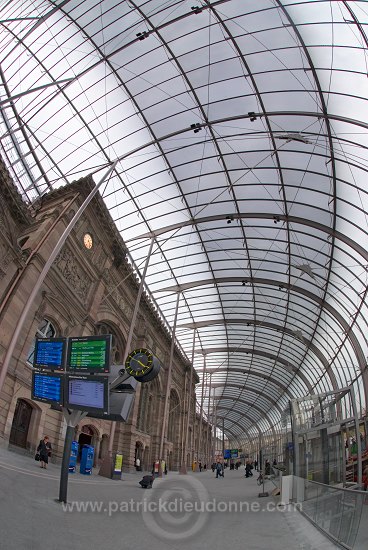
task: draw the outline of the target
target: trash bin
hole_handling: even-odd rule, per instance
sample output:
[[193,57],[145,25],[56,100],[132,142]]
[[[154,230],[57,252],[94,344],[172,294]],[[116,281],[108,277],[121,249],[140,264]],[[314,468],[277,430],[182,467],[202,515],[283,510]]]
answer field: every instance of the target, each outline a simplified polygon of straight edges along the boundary
[[79,445],[77,441],[72,441],[71,448],[71,450],[69,462],[69,472],[71,473],[75,473],[76,469],[77,460],[79,448]]
[[94,454],[94,447],[93,447],[89,445],[84,445],[82,449],[82,453],[80,467],[80,473],[83,474],[87,475],[91,475],[92,473]]

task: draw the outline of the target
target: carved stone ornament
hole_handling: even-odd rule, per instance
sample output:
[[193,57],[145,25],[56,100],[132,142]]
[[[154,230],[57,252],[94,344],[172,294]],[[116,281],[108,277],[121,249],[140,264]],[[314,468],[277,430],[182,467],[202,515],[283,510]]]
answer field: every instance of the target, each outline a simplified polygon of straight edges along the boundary
[[76,325],[76,321],[74,320],[70,310],[67,305],[67,301],[59,298],[59,297],[49,292],[44,291],[42,294],[43,302],[48,302],[50,305],[53,311],[57,311],[59,316],[62,316],[69,326],[73,327]]
[[2,278],[5,274],[8,267],[12,260],[13,260],[14,256],[12,249],[4,244],[0,244],[0,278]]
[[64,278],[78,297],[85,303],[91,286],[92,281],[78,263],[76,258],[70,249],[65,248],[60,252],[55,261],[55,265]]
[[120,293],[116,283],[112,279],[108,269],[104,269],[104,279],[106,283],[107,295],[115,301],[121,311],[128,319],[131,318],[133,310],[132,309]]

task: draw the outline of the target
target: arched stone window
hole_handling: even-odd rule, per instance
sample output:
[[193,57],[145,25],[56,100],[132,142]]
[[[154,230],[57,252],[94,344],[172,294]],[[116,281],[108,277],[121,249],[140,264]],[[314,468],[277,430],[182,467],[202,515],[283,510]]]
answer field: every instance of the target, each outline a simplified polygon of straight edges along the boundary
[[108,324],[104,322],[96,323],[95,334],[98,335],[105,335],[112,334],[111,364],[121,365],[123,361],[124,348],[124,344],[122,339],[114,329]]
[[156,422],[155,420],[158,416],[158,406],[159,384],[156,378],[155,380],[141,385],[141,389],[138,413],[136,426],[139,430],[152,435],[152,429]]
[[180,403],[179,398],[175,390],[171,390],[170,395],[169,421],[168,430],[168,440],[174,443],[177,439],[179,434],[180,408]]

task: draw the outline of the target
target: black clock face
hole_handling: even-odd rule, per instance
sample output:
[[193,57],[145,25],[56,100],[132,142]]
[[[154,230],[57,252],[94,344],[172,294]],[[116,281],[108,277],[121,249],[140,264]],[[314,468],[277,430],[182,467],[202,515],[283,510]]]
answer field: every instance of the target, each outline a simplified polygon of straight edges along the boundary
[[146,354],[142,353],[138,353],[131,358],[130,363],[131,368],[137,372],[143,371],[142,372],[142,373],[145,371],[148,365],[148,358]]
[[161,366],[159,360],[148,350],[144,348],[140,348],[134,350],[129,354],[125,363],[125,368],[127,373],[141,383],[148,382],[154,379],[159,373]]
[[151,352],[144,348],[140,348],[132,351],[128,356],[125,365],[126,371],[132,376],[137,377],[141,377],[148,373],[151,369],[153,365],[153,356]]

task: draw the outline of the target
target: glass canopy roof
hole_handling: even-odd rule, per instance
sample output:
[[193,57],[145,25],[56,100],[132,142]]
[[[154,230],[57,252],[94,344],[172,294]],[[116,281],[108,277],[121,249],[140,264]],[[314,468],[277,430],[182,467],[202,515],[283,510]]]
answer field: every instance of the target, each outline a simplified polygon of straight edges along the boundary
[[138,274],[142,272],[152,239],[154,243],[146,277],[146,289],[169,328],[174,326],[177,303],[176,340],[188,358],[192,359],[203,384],[198,384],[201,407],[232,441],[243,441],[277,426],[289,399],[355,384],[359,411],[365,413],[364,373],[367,360],[367,172],[368,168],[367,47],[368,6],[366,1],[206,0],[54,0],[0,1],[1,154],[26,202],[92,172],[97,182],[117,158],[118,164],[100,191],[129,249],[130,261]]

